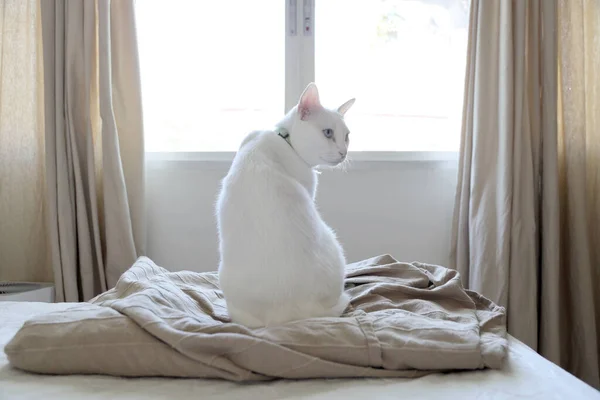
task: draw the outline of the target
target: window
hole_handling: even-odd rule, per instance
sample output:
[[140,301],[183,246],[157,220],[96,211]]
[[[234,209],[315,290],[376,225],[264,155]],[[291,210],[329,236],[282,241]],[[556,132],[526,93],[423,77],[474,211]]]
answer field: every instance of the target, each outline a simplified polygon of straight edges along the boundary
[[459,143],[468,25],[468,0],[228,0],[209,2],[193,0],[171,0],[166,8],[162,2],[145,0],[136,3],[146,141],[146,150],[153,152],[228,152],[237,150],[242,138],[251,130],[272,127],[295,102],[307,83],[315,80],[325,105],[336,106],[352,96],[358,100],[346,117],[353,133],[351,151],[456,151]]

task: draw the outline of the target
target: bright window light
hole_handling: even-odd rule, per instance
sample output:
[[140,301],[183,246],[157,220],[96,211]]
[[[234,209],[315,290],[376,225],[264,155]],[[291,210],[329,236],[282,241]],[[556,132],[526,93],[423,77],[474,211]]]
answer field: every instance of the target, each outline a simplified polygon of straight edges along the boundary
[[340,102],[349,97],[356,97],[357,101],[347,116],[348,125],[352,128],[352,150],[371,151],[453,151],[458,149],[459,143],[467,43],[468,3],[461,0],[322,0],[317,2],[315,40],[316,81],[320,83],[322,97]]
[[285,41],[285,2],[272,0],[225,0],[221,1],[171,0],[167,2],[154,0],[136,1],[136,16],[140,59],[146,151],[165,152],[236,151],[242,139],[251,130],[269,127],[279,119],[284,111],[285,69],[284,45]]
[[[469,0],[315,0],[314,36],[304,37],[301,30],[296,40],[305,40],[307,44],[291,46],[286,38],[286,14],[291,4],[297,3],[298,27],[302,26],[304,0],[226,0],[222,1],[170,0],[168,6],[157,0],[140,0],[136,4],[146,142],[146,150],[154,152],[236,152],[243,137],[252,130],[272,127],[283,115],[286,91],[297,90],[308,80],[317,82],[324,105],[335,106],[353,96],[358,100],[346,117],[352,132],[351,151],[457,151],[459,144],[466,59]],[[288,54],[287,67],[302,70],[297,74],[286,74],[286,45]]]

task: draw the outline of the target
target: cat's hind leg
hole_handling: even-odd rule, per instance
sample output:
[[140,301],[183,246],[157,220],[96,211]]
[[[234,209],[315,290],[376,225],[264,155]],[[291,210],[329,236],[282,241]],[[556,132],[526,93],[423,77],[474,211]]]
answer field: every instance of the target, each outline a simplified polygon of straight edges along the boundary
[[307,318],[322,317],[338,317],[342,316],[344,312],[347,308],[351,299],[347,293],[344,292],[343,291],[337,302],[332,306],[328,307],[318,303],[311,306],[307,311]]

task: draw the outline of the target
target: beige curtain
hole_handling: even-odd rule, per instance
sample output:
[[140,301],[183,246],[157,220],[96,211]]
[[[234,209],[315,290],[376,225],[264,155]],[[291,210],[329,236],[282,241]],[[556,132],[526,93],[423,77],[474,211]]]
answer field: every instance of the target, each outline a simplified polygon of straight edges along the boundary
[[599,44],[600,2],[596,0],[564,1],[551,0],[503,1],[471,0],[471,17],[459,175],[454,217],[451,260],[460,272],[465,285],[482,293],[507,308],[509,332],[545,356],[595,387],[600,388],[599,359],[600,305],[598,301],[600,255],[598,247],[600,218],[600,135]]
[[[561,334],[548,335],[554,345],[564,344],[564,350],[556,355],[560,361],[577,375],[600,390],[600,161],[600,0],[560,0],[558,8],[558,66],[559,74],[558,119],[559,171],[561,215],[561,272],[565,282],[559,289],[564,298],[572,305],[568,308],[563,307],[561,318],[553,324]],[[557,318],[548,311],[547,318]]]
[[144,250],[143,160],[144,156],[140,87],[133,0],[97,0],[91,1],[69,0],[41,0],[45,91],[45,119],[48,220],[48,233],[58,300],[73,301],[86,300],[114,285],[119,277]]
[[39,21],[39,10],[36,0],[0,0],[0,194],[0,281],[35,281],[52,282],[52,273],[46,236],[45,193],[45,170],[43,120],[43,81]]

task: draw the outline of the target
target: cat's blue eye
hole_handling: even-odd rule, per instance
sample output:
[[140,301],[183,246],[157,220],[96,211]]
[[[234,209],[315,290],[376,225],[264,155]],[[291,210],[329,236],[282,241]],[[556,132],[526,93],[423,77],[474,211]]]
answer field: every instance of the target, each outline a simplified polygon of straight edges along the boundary
[[331,129],[327,128],[322,131],[325,137],[329,139],[333,137],[333,129]]

